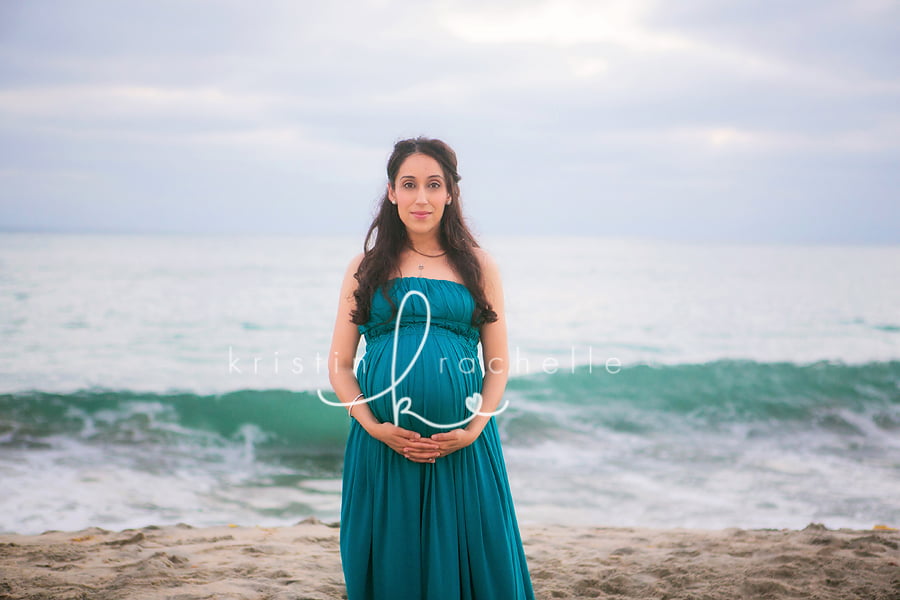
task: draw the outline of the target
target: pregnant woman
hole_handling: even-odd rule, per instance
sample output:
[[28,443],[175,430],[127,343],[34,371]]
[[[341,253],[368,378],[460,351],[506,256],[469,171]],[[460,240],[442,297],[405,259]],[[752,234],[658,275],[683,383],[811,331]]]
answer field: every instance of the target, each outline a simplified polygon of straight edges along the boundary
[[[474,239],[465,222],[460,203],[456,154],[441,140],[420,137],[397,142],[387,164],[388,186],[365,240],[364,251],[351,261],[342,285],[329,362],[330,382],[351,418],[344,463],[339,547],[349,600],[533,600],[534,596],[517,522],[496,422],[508,375],[508,347],[501,281],[496,264]],[[361,335],[367,340],[364,357],[353,365]]]

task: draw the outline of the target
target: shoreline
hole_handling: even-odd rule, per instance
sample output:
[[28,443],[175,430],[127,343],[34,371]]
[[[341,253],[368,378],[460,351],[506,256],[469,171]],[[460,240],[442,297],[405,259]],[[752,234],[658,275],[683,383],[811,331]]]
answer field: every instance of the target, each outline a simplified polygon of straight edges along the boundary
[[[654,598],[681,599],[790,598],[892,600],[900,597],[900,531],[892,529],[829,529],[813,522],[802,530],[729,528],[720,530],[552,525],[519,525],[536,598]],[[93,600],[222,599],[345,599],[337,526],[309,518],[290,526],[273,527],[225,525],[197,528],[184,523],[109,531],[95,526],[77,531],[48,531],[36,535],[0,534],[0,599],[60,600],[89,598]]]

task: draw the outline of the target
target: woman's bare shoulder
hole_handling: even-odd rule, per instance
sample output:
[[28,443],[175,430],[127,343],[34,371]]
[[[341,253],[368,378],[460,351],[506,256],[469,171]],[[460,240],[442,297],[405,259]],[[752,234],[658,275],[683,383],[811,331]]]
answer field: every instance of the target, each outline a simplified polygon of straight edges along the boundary
[[362,261],[365,255],[364,252],[360,252],[351,258],[349,262],[346,270],[346,274],[351,277],[357,272]]
[[493,257],[488,251],[481,247],[473,248],[474,253],[478,260],[482,269],[485,274],[495,274],[499,273],[499,268]]

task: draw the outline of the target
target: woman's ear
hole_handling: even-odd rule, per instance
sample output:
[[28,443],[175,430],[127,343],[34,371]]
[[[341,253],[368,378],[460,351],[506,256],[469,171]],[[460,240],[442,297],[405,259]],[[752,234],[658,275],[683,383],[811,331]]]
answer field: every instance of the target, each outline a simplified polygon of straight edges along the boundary
[[396,205],[397,202],[395,193],[393,187],[389,182],[387,185],[387,194],[389,199],[391,203]]

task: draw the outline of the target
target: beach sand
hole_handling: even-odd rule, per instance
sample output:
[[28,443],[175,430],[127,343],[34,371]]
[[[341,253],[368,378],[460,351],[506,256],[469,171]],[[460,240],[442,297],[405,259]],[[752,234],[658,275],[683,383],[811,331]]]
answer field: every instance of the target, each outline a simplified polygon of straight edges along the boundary
[[[802,530],[704,530],[522,525],[521,531],[537,598],[755,599],[786,598],[900,600],[900,532],[893,530],[831,530],[814,523]],[[95,527],[73,532],[49,531],[39,535],[0,534],[0,599],[132,599],[345,599],[336,526],[309,519],[287,527],[224,526],[196,528],[183,524],[111,531]]]

